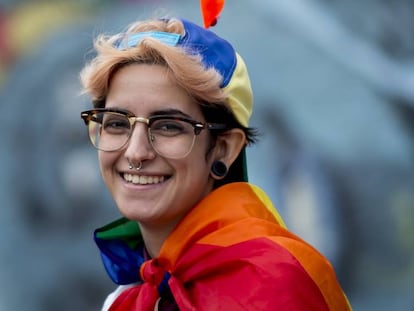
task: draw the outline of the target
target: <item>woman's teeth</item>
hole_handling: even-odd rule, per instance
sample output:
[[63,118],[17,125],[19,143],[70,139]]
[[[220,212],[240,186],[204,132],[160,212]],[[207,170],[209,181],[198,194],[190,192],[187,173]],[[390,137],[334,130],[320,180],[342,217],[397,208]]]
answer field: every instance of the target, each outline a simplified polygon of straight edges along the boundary
[[123,176],[126,181],[135,184],[139,184],[143,185],[150,184],[156,184],[161,183],[165,180],[164,176],[142,176],[138,175],[128,174],[125,173]]

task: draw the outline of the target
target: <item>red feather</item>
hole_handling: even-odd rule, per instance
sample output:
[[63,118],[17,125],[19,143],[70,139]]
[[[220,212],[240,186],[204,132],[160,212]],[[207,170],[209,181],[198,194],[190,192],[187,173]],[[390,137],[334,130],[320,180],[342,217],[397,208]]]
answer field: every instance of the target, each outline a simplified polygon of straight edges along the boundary
[[214,26],[217,22],[219,16],[224,6],[224,1],[226,0],[201,0],[201,10],[203,18],[204,26],[205,28],[209,28],[210,26]]

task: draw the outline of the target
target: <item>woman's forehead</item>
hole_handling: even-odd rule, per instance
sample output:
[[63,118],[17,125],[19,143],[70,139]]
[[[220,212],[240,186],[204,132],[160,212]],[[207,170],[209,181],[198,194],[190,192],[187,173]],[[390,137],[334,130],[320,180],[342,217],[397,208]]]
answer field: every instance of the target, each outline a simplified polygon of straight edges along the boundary
[[201,108],[195,99],[186,91],[176,83],[175,79],[164,66],[159,65],[139,64],[135,64],[126,66],[116,72],[112,78],[106,100],[106,107],[127,109],[135,114],[140,113],[149,115],[161,110],[170,110],[174,109],[180,111],[193,117],[202,117]]

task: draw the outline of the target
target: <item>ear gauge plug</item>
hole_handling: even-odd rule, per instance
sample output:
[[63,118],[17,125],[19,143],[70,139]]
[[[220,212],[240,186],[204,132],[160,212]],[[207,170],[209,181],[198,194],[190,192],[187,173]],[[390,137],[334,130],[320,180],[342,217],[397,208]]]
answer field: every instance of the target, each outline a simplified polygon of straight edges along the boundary
[[219,177],[223,177],[227,174],[228,170],[227,166],[221,161],[214,161],[211,167],[211,173],[216,176]]

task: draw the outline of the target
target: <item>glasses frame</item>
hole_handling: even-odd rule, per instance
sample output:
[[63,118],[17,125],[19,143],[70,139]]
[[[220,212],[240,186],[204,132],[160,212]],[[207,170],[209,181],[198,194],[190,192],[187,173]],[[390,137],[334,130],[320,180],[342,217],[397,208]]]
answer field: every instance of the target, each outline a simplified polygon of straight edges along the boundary
[[[184,157],[190,153],[193,147],[195,139],[204,129],[211,130],[225,130],[229,128],[226,124],[214,123],[205,123],[201,122],[188,118],[178,116],[170,115],[156,115],[148,117],[140,117],[127,110],[118,108],[97,108],[89,110],[81,112],[81,117],[88,128],[88,134],[91,142],[94,147],[99,150],[109,152],[113,152],[118,151],[122,149],[127,145],[131,138],[134,127],[137,122],[147,124],[148,139],[153,149],[159,154],[156,148],[152,145],[151,138],[151,125],[156,121],[161,119],[166,120],[177,120],[185,122],[189,124],[193,127],[194,131],[194,136],[193,143],[191,147],[187,153],[182,157]],[[93,115],[97,113],[104,113],[106,112],[119,114],[125,116],[128,120],[130,124],[131,128],[129,135],[124,144],[118,148],[113,150],[106,150],[98,148],[93,142],[89,128],[89,124],[92,119]]]

